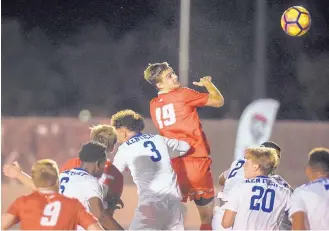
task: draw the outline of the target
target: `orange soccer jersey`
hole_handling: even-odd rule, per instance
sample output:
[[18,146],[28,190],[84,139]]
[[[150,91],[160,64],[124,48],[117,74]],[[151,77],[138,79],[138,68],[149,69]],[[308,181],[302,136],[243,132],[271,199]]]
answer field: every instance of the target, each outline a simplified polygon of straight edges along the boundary
[[197,111],[197,107],[205,106],[209,96],[205,93],[201,93],[191,89],[182,87],[169,92],[160,94],[150,102],[150,112],[153,122],[160,132],[161,135],[168,137],[186,141],[191,145],[191,149],[187,155],[195,157],[207,157],[210,151],[209,146],[202,128],[200,120]]
[[209,155],[210,151],[209,145],[202,129],[201,123],[197,111],[197,107],[205,106],[208,100],[209,95],[205,93],[200,93],[188,88],[178,88],[167,93],[160,94],[150,102],[150,112],[153,122],[159,131],[161,135],[172,138],[188,142],[191,146],[191,148],[187,154],[181,158],[176,158],[172,160],[172,165],[177,175],[178,182],[181,190],[184,202],[189,198],[190,200],[204,198],[212,198],[214,195],[214,190],[212,174],[210,168],[212,161]]
[[25,230],[76,230],[78,224],[85,229],[98,221],[91,213],[87,212],[84,206],[76,199],[66,197],[58,193],[48,192],[49,193],[36,191],[28,195],[18,198],[10,207],[7,212],[17,217],[17,223],[20,222],[20,229]]

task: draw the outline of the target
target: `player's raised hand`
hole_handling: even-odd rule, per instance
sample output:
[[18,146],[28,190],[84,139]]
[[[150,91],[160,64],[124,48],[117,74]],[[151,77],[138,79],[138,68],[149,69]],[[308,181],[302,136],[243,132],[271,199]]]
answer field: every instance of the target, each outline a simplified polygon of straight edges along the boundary
[[10,178],[14,179],[18,178],[17,177],[21,172],[21,168],[19,164],[17,163],[19,162],[15,162],[11,164],[5,164],[3,167],[3,171],[4,175]]
[[211,83],[211,78],[210,76],[207,76],[200,78],[199,82],[193,82],[193,85],[200,86],[200,87],[204,87],[206,83]]

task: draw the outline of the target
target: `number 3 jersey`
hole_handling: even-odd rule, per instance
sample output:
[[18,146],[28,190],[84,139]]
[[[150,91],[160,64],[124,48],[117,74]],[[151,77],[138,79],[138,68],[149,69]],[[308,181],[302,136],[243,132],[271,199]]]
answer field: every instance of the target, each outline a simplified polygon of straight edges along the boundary
[[234,230],[244,230],[248,229],[259,230],[280,230],[280,225],[288,208],[288,204],[291,194],[290,189],[280,183],[273,178],[269,178],[264,176],[260,176],[252,179],[248,179],[234,187],[227,196],[228,202],[224,205],[224,209],[236,212],[236,215],[233,227]]
[[205,106],[208,100],[209,95],[206,93],[201,93],[191,89],[181,87],[166,93],[159,93],[158,97],[151,100],[150,105],[150,112],[152,120],[161,135],[168,137],[186,141],[192,146],[191,150],[186,154],[195,157],[205,157],[209,155],[210,149],[201,125],[200,119],[197,112],[197,108]]
[[130,171],[134,182],[137,186],[138,192],[139,204],[146,202],[156,202],[168,200],[181,200],[180,192],[177,183],[177,177],[171,165],[170,158],[177,155],[186,153],[190,147],[186,142],[173,139],[169,139],[159,135],[149,134],[144,134],[140,133],[131,138],[126,142],[120,145],[114,159],[113,163],[122,173],[127,167]]

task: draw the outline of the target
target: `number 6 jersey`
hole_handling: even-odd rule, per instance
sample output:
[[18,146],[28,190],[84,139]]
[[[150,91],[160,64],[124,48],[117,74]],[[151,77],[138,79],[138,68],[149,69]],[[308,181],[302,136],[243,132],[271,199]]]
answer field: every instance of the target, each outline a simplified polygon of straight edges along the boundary
[[181,200],[180,192],[177,183],[177,177],[171,165],[170,158],[176,157],[184,154],[188,151],[190,147],[188,143],[183,141],[179,141],[175,139],[169,139],[159,135],[138,133],[127,141],[119,146],[118,150],[114,158],[114,164],[121,173],[127,168],[130,170],[134,183],[137,184],[139,203],[150,202],[156,202],[168,200]]
[[234,187],[227,196],[228,202],[224,205],[224,209],[233,211],[237,213],[234,221],[233,230],[280,230],[280,225],[288,208],[288,204],[291,194],[290,189],[280,183],[273,178],[262,176],[254,178],[245,180],[245,182],[239,184]]
[[209,95],[206,93],[201,93],[188,88],[181,87],[166,93],[159,93],[158,97],[151,100],[150,105],[150,112],[153,122],[162,136],[187,141],[192,147],[187,155],[195,157],[206,157],[210,154],[210,149],[203,131],[197,111],[197,107],[202,107],[206,105]]

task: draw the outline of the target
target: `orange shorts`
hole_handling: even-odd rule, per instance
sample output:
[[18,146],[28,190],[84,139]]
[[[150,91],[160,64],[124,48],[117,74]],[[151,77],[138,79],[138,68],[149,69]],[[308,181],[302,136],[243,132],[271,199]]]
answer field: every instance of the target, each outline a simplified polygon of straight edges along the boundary
[[198,200],[201,198],[208,199],[214,197],[214,188],[213,179],[211,171],[211,167],[212,159],[208,157],[193,157],[187,156],[189,157],[182,157],[176,158],[172,160],[172,164],[173,168],[177,175],[178,183],[183,197],[182,201],[186,202],[188,198],[190,200]]

